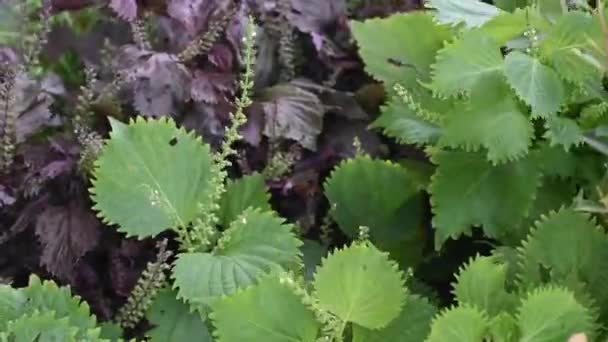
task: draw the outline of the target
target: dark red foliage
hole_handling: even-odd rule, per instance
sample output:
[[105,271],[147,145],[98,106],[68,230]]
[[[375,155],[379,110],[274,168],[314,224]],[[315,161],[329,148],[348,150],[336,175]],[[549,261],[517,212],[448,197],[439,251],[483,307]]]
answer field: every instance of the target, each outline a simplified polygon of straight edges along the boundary
[[133,21],[137,17],[138,7],[136,0],[110,0],[109,6],[113,9],[117,16],[125,20],[129,21]]
[[61,279],[69,281],[74,275],[74,267],[82,256],[96,247],[100,236],[100,223],[93,212],[75,199],[62,206],[48,206],[38,217],[35,226],[36,235],[43,246],[43,252],[41,258],[41,262],[50,273]]
[[140,273],[145,267],[147,262],[152,260],[154,256],[154,244],[149,241],[145,242],[130,240],[122,240],[118,246],[112,246],[109,252],[109,272],[111,283],[112,291],[117,295],[124,298],[128,297],[138,278]]

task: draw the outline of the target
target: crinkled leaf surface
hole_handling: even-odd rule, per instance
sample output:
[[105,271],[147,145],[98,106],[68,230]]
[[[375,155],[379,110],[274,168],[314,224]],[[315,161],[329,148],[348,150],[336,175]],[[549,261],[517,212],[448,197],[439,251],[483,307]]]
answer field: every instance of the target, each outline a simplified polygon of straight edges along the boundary
[[138,8],[136,0],[111,0],[109,5],[112,10],[121,18],[128,21],[132,21],[136,18],[137,14],[137,10]]
[[61,125],[62,121],[59,116],[55,115],[51,112],[50,107],[54,102],[53,95],[60,95],[65,93],[65,89],[61,80],[56,74],[48,74],[44,79],[40,80],[31,79],[26,73],[19,73],[16,79],[15,88],[15,105],[13,108],[18,115],[15,125],[16,142],[19,143],[23,142],[31,136],[37,133],[42,129],[46,127],[56,127]]
[[317,136],[321,133],[323,126],[323,119],[326,109],[316,94],[293,84],[289,83],[287,84],[280,84],[266,89],[261,97],[261,104],[265,113],[266,121],[263,134],[271,139],[284,138],[295,140],[307,149],[316,150],[317,146]]
[[426,299],[416,295],[408,295],[399,316],[389,323],[389,325],[379,330],[366,329],[358,325],[353,325],[353,342],[374,342],[397,341],[403,341],[420,342],[424,341],[430,331],[430,326],[432,319],[438,310]]
[[0,287],[0,331],[4,331],[8,322],[18,318],[24,313],[24,308],[27,300],[27,296],[23,292],[16,289],[10,286],[2,284]]
[[134,90],[134,105],[141,115],[154,117],[176,115],[182,103],[190,99],[189,84],[190,86],[190,77],[186,68],[178,62],[174,56],[164,53],[156,53],[151,56],[146,63],[134,70],[134,75],[136,79]]
[[[14,321],[8,323],[8,327],[6,332],[0,332],[0,337],[4,341],[54,341],[77,342],[76,335],[78,329],[70,325],[68,318],[57,318],[52,311],[41,312],[36,310],[30,314],[27,314]],[[97,341],[97,339],[87,339],[87,341]]]
[[208,341],[212,341],[212,337],[206,325],[199,314],[190,310],[190,306],[182,302],[176,298],[176,291],[165,289],[158,293],[146,315],[146,317],[154,327],[147,333],[152,341],[179,342],[190,342],[195,336],[197,341],[203,342]]
[[399,315],[404,303],[406,296],[403,273],[397,269],[397,265],[389,259],[387,254],[380,251],[370,244],[361,244],[355,243],[348,247],[336,250],[323,260],[322,264],[317,270],[313,284],[315,295],[319,302],[320,307],[329,311],[345,321],[352,322],[369,329],[378,329],[386,326]]
[[454,151],[438,153],[435,160],[438,165],[438,169],[432,180],[430,187],[432,210],[435,215],[433,219],[433,225],[436,229],[435,234],[435,245],[437,249],[449,238],[457,238],[462,234],[470,232],[471,226],[482,226],[487,236],[496,236],[514,226],[527,214],[532,205],[540,175],[536,161],[532,158],[523,158],[516,161],[494,166],[480,153]]
[[508,54],[505,59],[505,73],[510,84],[521,99],[532,107],[532,117],[547,117],[559,111],[561,106],[565,100],[565,94],[564,87],[560,78],[553,69],[542,64],[538,59],[519,51],[515,51]]
[[466,27],[470,28],[480,26],[497,15],[501,13],[500,9],[489,4],[476,0],[429,0],[424,3],[429,7],[437,10],[435,15],[438,21],[444,23],[455,24],[464,23]]
[[[576,154],[567,152],[562,146],[550,146],[550,143],[546,142],[539,143],[534,152],[536,154],[545,176],[564,179],[576,176],[576,170],[577,164],[580,162],[580,158]],[[549,211],[545,211],[544,214]]]
[[394,223],[394,218],[400,208],[407,200],[415,195],[417,191],[404,168],[399,165],[365,156],[355,158],[344,161],[338,168],[334,170],[325,184],[325,193],[333,208],[332,215],[344,232],[351,237],[357,236],[360,226],[366,226],[370,228],[372,233],[377,229],[382,229]]
[[197,70],[191,84],[191,96],[194,101],[202,102],[212,104],[216,104],[228,94],[233,94],[235,89],[235,79],[234,75],[225,73],[204,72],[204,71]]
[[36,224],[36,234],[44,247],[42,253],[41,262],[51,273],[64,279],[71,279],[74,265],[86,253],[96,247],[100,234],[100,224],[93,212],[76,201],[72,201],[64,206],[49,206],[38,216]]
[[179,22],[191,33],[196,33],[196,29],[199,15],[203,12],[202,7],[203,5],[212,6],[215,1],[201,0],[169,0],[167,3],[167,14]]
[[522,303],[517,317],[521,333],[521,337],[520,341],[539,342],[552,341],[567,341],[570,336],[576,333],[584,332],[589,335],[593,335],[594,331],[594,322],[592,313],[585,307],[576,300],[574,294],[564,288],[550,287],[545,288],[539,288],[529,295]]
[[534,203],[527,217],[516,227],[506,232],[498,239],[504,243],[513,246],[519,246],[528,236],[529,231],[535,226],[535,222],[539,220],[542,216],[552,211],[558,210],[565,205],[570,205],[575,197],[577,192],[576,186],[568,179],[550,178],[545,174],[541,185],[537,190]]
[[419,187],[417,175],[410,175],[403,166],[386,161],[373,159],[367,156],[362,156],[342,162],[330,176],[324,185],[326,195],[332,207],[331,214],[345,234],[352,238],[357,236],[360,226],[370,227],[371,240],[382,250],[390,253],[392,259],[398,261],[402,267],[414,266],[420,260],[424,238],[424,213],[423,204],[425,200],[419,196]]
[[[605,285],[608,280],[604,259],[608,258],[608,235],[586,214],[578,212],[570,208],[551,212],[539,221],[519,250],[519,257],[520,269],[519,273],[520,283],[527,285],[539,285],[547,281],[559,283],[581,282],[584,286],[585,295],[591,295],[600,308],[602,317],[607,317],[608,313],[605,308],[608,303],[608,296],[605,290]],[[548,278],[542,270],[550,271]]]
[[288,287],[280,282],[277,276],[266,276],[258,284],[221,299],[212,304],[211,318],[216,329],[215,334],[219,341],[231,342],[254,341],[282,342],[289,341],[315,342],[320,325],[315,319],[313,313],[303,305],[301,299]]
[[489,324],[489,320],[483,312],[473,306],[463,305],[445,311],[435,318],[432,324],[430,333],[425,342],[432,342],[461,341],[474,342],[483,342]]
[[381,128],[386,136],[395,138],[399,142],[405,144],[412,144],[421,145],[433,143],[438,139],[442,132],[439,126],[419,116],[406,105],[402,100],[397,97],[393,97],[386,106],[382,107],[382,115],[376,119],[371,126],[373,128]]
[[478,30],[465,32],[459,39],[440,50],[437,56],[437,61],[432,67],[432,82],[430,86],[434,91],[443,96],[453,96],[468,92],[483,78],[494,75],[501,74],[503,70],[504,63],[500,47],[490,36],[483,32]]
[[41,281],[37,276],[33,275],[30,277],[28,286],[21,289],[27,298],[27,301],[23,308],[23,312],[30,313],[37,311],[44,312],[54,312],[54,317],[61,319],[67,319],[70,326],[76,328],[76,339],[81,341],[95,338],[99,335],[100,329],[96,328],[97,324],[96,318],[90,312],[89,305],[79,297],[72,294],[70,288],[66,287],[58,287],[56,283],[52,281]]
[[360,22],[351,22],[351,29],[359,47],[359,53],[364,61],[366,71],[377,79],[383,81],[387,87],[392,87],[394,83],[398,82],[406,87],[418,87],[418,80],[429,81],[430,67],[434,60],[437,52],[443,45],[445,41],[451,39],[451,29],[447,26],[437,24],[430,14],[421,12],[395,14],[387,18],[375,18]]
[[155,235],[167,229],[179,226],[184,227],[194,219],[197,213],[198,204],[206,200],[211,169],[210,149],[191,133],[177,128],[172,120],[164,118],[156,120],[139,118],[128,125],[112,120],[112,132],[95,165],[92,198],[95,203],[94,207],[106,221],[120,226],[119,230],[130,236],[146,237]]
[[[135,107],[141,115],[155,117],[176,115],[183,104],[190,99],[191,76],[185,66],[179,62],[176,56],[162,52],[153,52],[137,49],[132,46],[126,45],[113,63],[127,74],[129,88],[133,93],[133,102]],[[122,59],[132,59],[125,64]]]
[[555,24],[540,43],[539,50],[542,56],[548,59],[560,76],[569,81],[577,83],[592,79],[599,79],[603,68],[602,63],[596,57],[589,53],[593,42],[589,37],[597,35],[592,31],[601,29],[594,20],[592,16],[587,13],[580,11],[571,11],[560,17]]
[[604,102],[587,105],[581,109],[578,120],[577,121],[583,129],[591,129],[600,126],[606,122],[606,114],[608,114],[608,104]]
[[506,312],[501,312],[496,316],[491,319],[490,324],[488,335],[491,335],[492,341],[513,342],[519,341],[519,327],[518,329],[516,318],[512,315]]
[[501,262],[496,256],[479,256],[470,261],[465,267],[461,268],[459,273],[457,274],[453,292],[458,300],[459,305],[467,304],[481,309],[491,316],[497,315],[502,311],[507,311],[513,308],[518,298],[505,290],[507,278],[508,264]]
[[600,280],[599,276],[602,260],[607,255],[608,237],[591,219],[588,215],[569,209],[562,209],[558,211],[550,212],[539,221],[520,250],[519,257],[521,265],[521,281],[540,284],[542,277],[540,270],[541,265],[552,270],[551,275],[554,279],[563,279],[574,275],[591,282],[595,279]]
[[208,303],[218,297],[236,292],[239,288],[243,288],[255,283],[260,276],[274,270],[285,270],[299,263],[301,241],[297,239],[292,225],[284,223],[283,219],[277,217],[271,212],[262,212],[256,209],[248,209],[232,223],[229,229],[225,231],[221,243],[221,247],[217,248],[211,253],[186,253],[178,255],[173,272],[174,284],[178,291],[178,296],[192,303]]
[[220,201],[220,222],[225,228],[248,208],[258,208],[264,211],[271,209],[269,203],[270,195],[266,186],[265,181],[262,175],[258,173],[250,175],[246,175],[236,180],[229,180],[225,190]]
[[550,117],[545,122],[545,126],[546,130],[543,136],[544,138],[548,139],[551,146],[556,146],[560,145],[568,152],[572,147],[580,145],[583,141],[583,133],[581,129],[575,121],[566,117]]
[[[36,79],[29,75],[25,72],[21,71],[16,74],[14,86],[12,93],[14,97],[12,111],[18,115],[14,124],[15,142],[19,144],[22,143],[30,137],[38,133],[43,129],[57,127],[62,125],[63,121],[59,115],[55,115],[51,110],[51,106],[55,101],[53,96],[65,94],[65,89],[59,76],[49,71],[42,79]],[[13,58],[3,58],[7,51],[11,51],[9,56],[13,56],[13,51],[7,48],[0,49],[0,61],[3,62],[13,61]],[[2,115],[2,120],[4,121],[5,112],[3,108]],[[3,33],[0,27],[0,41]],[[0,11],[2,10],[1,4]]]
[[471,93],[471,102],[456,105],[446,117],[443,127],[443,133],[438,142],[440,146],[444,146],[462,148],[466,150],[474,151],[482,147],[487,149],[487,158],[494,164],[502,163],[519,158],[526,154],[534,136],[534,132],[532,123],[525,114],[521,112],[519,105],[501,77],[490,76],[480,80]]

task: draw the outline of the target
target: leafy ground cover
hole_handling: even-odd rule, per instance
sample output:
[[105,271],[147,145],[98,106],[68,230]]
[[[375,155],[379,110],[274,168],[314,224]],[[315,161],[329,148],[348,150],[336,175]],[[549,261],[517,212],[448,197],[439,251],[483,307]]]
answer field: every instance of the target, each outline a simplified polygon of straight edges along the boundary
[[606,290],[608,251],[606,180],[607,130],[608,11],[600,1],[496,0],[369,1],[365,0],[158,0],[154,1],[2,0],[0,10],[0,339],[8,341],[427,341],[604,341],[608,336],[608,294]]

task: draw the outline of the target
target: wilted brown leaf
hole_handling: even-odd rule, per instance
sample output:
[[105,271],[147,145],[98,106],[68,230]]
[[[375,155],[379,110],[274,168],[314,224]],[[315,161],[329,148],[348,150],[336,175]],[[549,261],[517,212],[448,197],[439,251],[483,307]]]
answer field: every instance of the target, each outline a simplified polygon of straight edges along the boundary
[[323,126],[323,117],[326,110],[318,97],[314,93],[290,83],[276,85],[263,91],[261,104],[264,110],[266,119],[265,122],[264,135],[272,139],[281,138],[291,139],[296,141],[306,148],[312,150],[316,150],[317,146],[317,136],[321,133]]

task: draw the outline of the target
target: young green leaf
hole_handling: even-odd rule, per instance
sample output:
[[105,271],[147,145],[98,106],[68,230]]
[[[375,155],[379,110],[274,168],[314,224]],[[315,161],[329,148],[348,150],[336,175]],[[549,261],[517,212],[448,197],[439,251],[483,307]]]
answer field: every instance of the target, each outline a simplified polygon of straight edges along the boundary
[[333,207],[332,215],[344,232],[351,237],[356,237],[360,226],[366,226],[371,228],[372,237],[375,230],[395,228],[390,226],[395,223],[395,217],[402,206],[408,199],[414,196],[417,192],[405,169],[398,165],[390,162],[374,159],[368,156],[362,156],[344,161],[331,175],[324,185],[325,193]]
[[593,335],[595,329],[592,315],[589,309],[580,304],[575,298],[574,294],[563,288],[555,287],[539,288],[533,292],[523,301],[517,318],[521,332],[521,336],[520,341],[536,342],[555,341],[567,341],[570,336],[576,333],[584,332],[588,335]]
[[246,175],[236,180],[229,180],[224,193],[220,201],[220,221],[223,227],[226,227],[248,208],[257,208],[263,211],[271,209],[269,204],[270,196],[263,177],[258,172],[251,175]]
[[430,86],[438,95],[447,97],[459,95],[462,93],[467,93],[482,79],[489,76],[502,74],[504,65],[503,57],[500,50],[500,46],[488,35],[478,30],[465,32],[459,39],[443,48],[437,55],[437,61],[432,67],[432,82]]
[[582,11],[573,11],[567,13],[559,18],[557,22],[551,28],[544,39],[540,42],[539,49],[541,56],[547,58],[559,75],[570,82],[579,83],[587,81],[591,79],[596,80],[601,79],[602,71],[604,67],[601,62],[596,57],[589,53],[589,49],[593,48],[592,41],[589,37],[599,35],[593,31],[599,31],[600,27],[594,21],[592,16]]
[[323,260],[322,266],[318,268],[313,284],[316,298],[318,298],[320,307],[334,314],[344,321],[352,322],[369,329],[378,329],[387,326],[392,320],[396,318],[401,310],[406,297],[403,273],[399,271],[396,264],[388,258],[387,254],[380,251],[370,244],[360,244],[356,243],[348,247],[336,250]]
[[399,143],[421,145],[435,143],[441,134],[441,128],[420,116],[412,110],[398,97],[393,97],[386,106],[382,106],[382,113],[372,124],[369,128],[382,128],[385,135],[395,138]]
[[202,144],[200,139],[182,129],[176,128],[175,123],[169,119],[149,120],[139,118],[127,125],[112,120],[112,130],[110,139],[104,147],[95,167],[92,194],[92,198],[97,209],[106,222],[120,225],[119,230],[130,236],[144,237],[153,236],[169,228],[185,227],[197,216],[198,204],[207,199],[208,184],[211,177],[211,160],[209,147]]
[[508,54],[505,60],[505,73],[510,84],[521,99],[531,106],[532,110],[532,116],[546,118],[559,111],[561,106],[565,100],[565,91],[561,80],[552,68],[544,65],[536,58],[518,51],[515,51]]
[[23,292],[16,289],[8,285],[1,284],[0,287],[0,331],[5,330],[7,323],[12,320],[19,318],[24,312],[24,307],[26,303],[27,298]]
[[431,331],[425,342],[467,341],[468,342],[483,342],[489,325],[489,320],[483,312],[474,307],[464,305],[446,310],[433,320],[431,327]]
[[83,341],[95,340],[99,336],[100,330],[97,326],[97,321],[94,315],[91,314],[88,304],[79,297],[72,295],[70,288],[66,287],[58,287],[55,282],[46,280],[42,281],[36,275],[31,275],[27,287],[21,288],[27,300],[22,309],[24,313],[32,313],[36,311],[45,312],[54,312],[54,317],[58,319],[66,319],[70,326],[76,328],[76,339]]
[[[437,24],[429,13],[416,12],[406,14],[402,13],[393,15],[387,18],[379,18],[369,19],[363,22],[351,21],[351,29],[359,47],[359,52],[365,63],[365,68],[367,72],[390,87],[395,83],[399,83],[408,88],[418,86],[418,80],[429,81],[430,66],[434,60],[436,52],[442,47],[445,41],[451,38],[451,29],[447,26]],[[420,32],[424,32],[423,36]]]
[[438,310],[425,298],[415,295],[408,295],[405,301],[404,306],[398,317],[391,321],[386,327],[379,330],[375,330],[364,328],[358,325],[353,325],[353,342],[372,342],[401,341],[422,342],[429,333],[432,319]]
[[294,228],[291,224],[285,224],[284,220],[275,216],[272,212],[261,212],[260,210],[248,209],[234,221],[224,233],[213,253],[183,253],[178,256],[173,271],[174,285],[178,290],[178,297],[182,298],[193,304],[207,304],[214,299],[234,292],[255,283],[260,276],[274,270],[285,270],[300,263],[300,253],[299,248],[302,243],[295,235]]
[[218,341],[229,342],[255,341],[276,342],[292,341],[307,342],[315,342],[320,325],[315,319],[313,313],[302,304],[301,298],[294,294],[288,286],[281,284],[279,277],[270,276],[264,278],[256,285],[237,292],[212,304],[212,312],[210,316],[216,329],[214,334]]
[[569,118],[563,117],[550,117],[545,122],[546,133],[542,136],[548,140],[551,146],[561,145],[567,152],[573,147],[580,145],[583,141],[583,132],[575,121]]
[[448,238],[457,238],[462,234],[470,232],[471,226],[482,226],[484,231],[488,236],[495,237],[518,223],[527,213],[532,205],[534,196],[539,183],[540,175],[536,161],[532,158],[523,158],[516,161],[494,166],[486,160],[482,154],[456,151],[438,153],[435,159],[438,169],[432,180],[430,187],[432,209],[434,214],[433,224],[436,229],[435,236],[435,246],[438,250]]
[[[325,191],[332,208],[331,213],[342,231],[351,238],[357,238],[360,226],[370,227],[370,237],[374,244],[384,251],[389,252],[393,260],[400,262],[401,266],[405,268],[413,266],[420,261],[424,242],[424,234],[421,229],[424,215],[422,206],[423,200],[420,196],[416,177],[410,176],[404,167],[390,162],[374,159],[367,156],[361,156],[343,162],[331,175],[325,184]],[[354,188],[351,184],[358,184]]]
[[568,179],[549,178],[545,173],[541,184],[537,190],[534,202],[526,218],[517,226],[506,232],[498,238],[502,242],[511,246],[519,246],[527,237],[529,232],[534,226],[536,221],[542,218],[542,216],[552,211],[559,210],[562,206],[571,204],[576,195],[577,191],[576,184],[574,184]]
[[[78,328],[71,326],[68,317],[58,318],[55,316],[53,311],[45,311],[41,312],[37,310],[29,314],[24,315],[14,321],[8,322],[8,326],[6,331],[0,332],[0,338],[4,341],[57,341],[74,342],[78,341],[76,335]],[[86,339],[86,341],[100,341],[94,338],[92,339]]]
[[581,128],[586,129],[592,129],[598,126],[605,124],[607,120],[608,108],[608,103],[604,102],[600,102],[587,105],[581,109],[577,122]]
[[[519,250],[520,269],[519,273],[520,283],[524,286],[539,285],[548,280],[555,283],[572,282],[581,282],[585,287],[585,295],[589,293],[600,306],[603,317],[608,317],[608,312],[605,307],[608,303],[608,295],[605,290],[605,285],[608,281],[604,259],[608,259],[608,235],[586,214],[578,212],[571,208],[549,213],[539,221]],[[543,270],[549,270],[549,280]]]
[[471,93],[471,102],[454,106],[452,110],[446,117],[443,128],[443,134],[440,138],[438,144],[442,146],[461,148],[471,151],[475,151],[482,147],[487,148],[487,158],[494,164],[503,163],[520,158],[527,153],[535,133],[532,124],[525,114],[521,112],[520,107],[513,97],[512,92],[505,83],[502,77],[494,75],[479,80]]
[[[547,141],[540,143],[534,152],[536,154],[544,176],[564,179],[576,176],[576,165],[580,162],[578,156],[572,153],[568,153],[562,146],[551,146]],[[546,210],[543,214],[547,212]]]
[[407,158],[405,159],[399,160],[399,164],[405,169],[412,183],[415,184],[415,188],[419,190],[426,190],[430,184],[431,178],[435,171],[435,166],[430,163],[426,161],[421,161],[413,159]]
[[212,341],[212,337],[206,325],[199,314],[190,311],[190,306],[176,299],[176,291],[166,289],[158,293],[146,316],[149,322],[154,326],[147,334],[153,341],[180,342],[185,342],[192,341],[193,337],[196,336],[196,340],[202,342],[208,342]]
[[528,27],[528,23],[531,19],[534,20],[534,13],[530,11],[518,9],[513,12],[501,12],[487,21],[479,29],[494,39],[494,40],[499,46],[503,46],[511,40],[520,36]]
[[598,256],[604,255],[608,256],[608,241],[608,236],[591,219],[587,214],[577,212],[572,209],[563,209],[549,213],[539,221],[519,251],[519,257],[521,264],[521,280],[528,282],[541,282],[540,266],[551,268],[551,276],[558,279],[578,275],[583,279],[590,281],[599,277],[598,271],[603,263]]
[[466,266],[461,268],[459,273],[456,277],[456,281],[453,291],[458,301],[459,305],[471,305],[481,309],[491,316],[495,316],[502,311],[506,311],[513,308],[517,298],[505,290],[506,285],[508,265],[499,261],[497,257],[493,256],[478,256],[469,262]]
[[516,318],[512,315],[506,312],[501,312],[496,316],[492,318],[490,322],[489,333],[492,341],[509,342],[515,342],[519,341],[519,330]]

